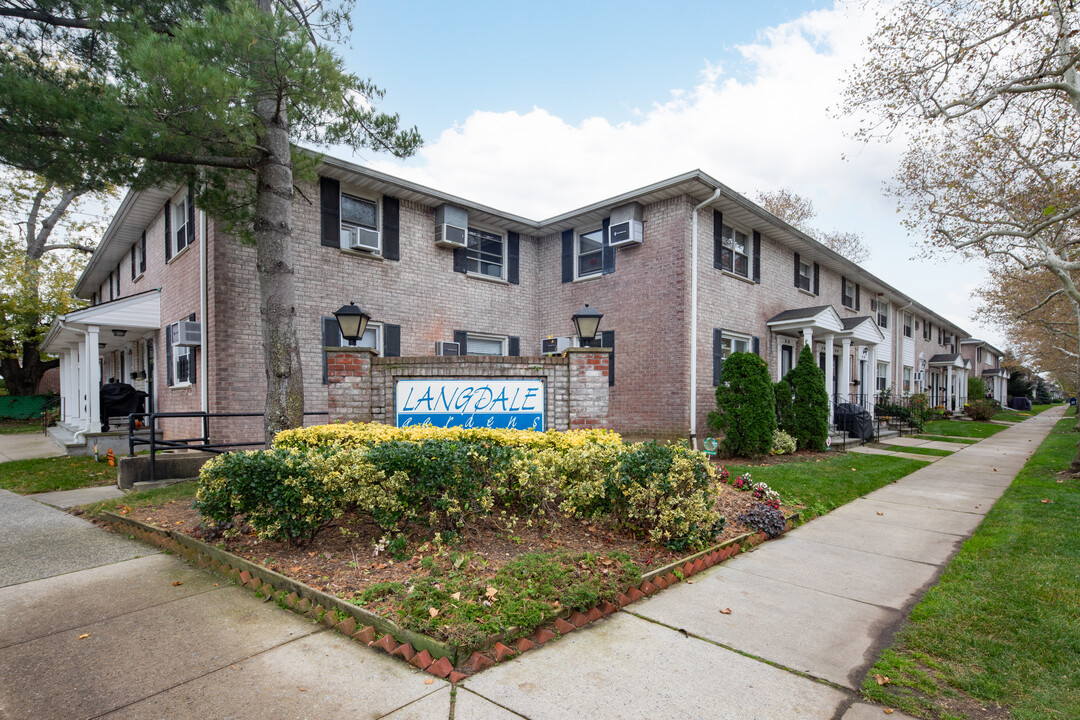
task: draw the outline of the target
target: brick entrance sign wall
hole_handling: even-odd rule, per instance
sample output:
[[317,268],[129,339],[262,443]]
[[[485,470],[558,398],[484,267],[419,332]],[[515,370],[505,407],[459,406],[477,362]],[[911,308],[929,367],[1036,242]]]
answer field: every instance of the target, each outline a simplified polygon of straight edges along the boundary
[[558,356],[524,357],[405,357],[381,358],[368,348],[326,347],[329,422],[357,421],[395,424],[395,381],[402,379],[428,378],[501,380],[514,379],[541,379],[545,388],[546,428],[560,430],[606,427],[609,409],[608,371],[610,350],[603,348],[573,348]]

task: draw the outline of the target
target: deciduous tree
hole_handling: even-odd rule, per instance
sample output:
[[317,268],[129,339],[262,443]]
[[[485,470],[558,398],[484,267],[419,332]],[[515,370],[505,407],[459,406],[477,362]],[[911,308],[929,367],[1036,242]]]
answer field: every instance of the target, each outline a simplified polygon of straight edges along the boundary
[[811,200],[796,193],[789,188],[784,187],[772,192],[758,192],[757,197],[762,207],[788,224],[813,237],[832,250],[854,262],[861,263],[869,258],[870,252],[861,235],[854,232],[834,230],[830,231],[822,231],[814,228],[810,222],[817,216],[817,212]]

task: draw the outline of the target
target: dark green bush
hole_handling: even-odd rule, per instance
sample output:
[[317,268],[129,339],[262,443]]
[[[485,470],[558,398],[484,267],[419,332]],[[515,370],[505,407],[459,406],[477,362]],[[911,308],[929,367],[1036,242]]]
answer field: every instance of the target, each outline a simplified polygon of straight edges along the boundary
[[719,386],[716,390],[717,409],[709,413],[708,420],[711,429],[725,434],[721,446],[728,455],[748,457],[759,457],[768,453],[772,446],[773,431],[776,427],[776,411],[773,385],[769,378],[767,363],[756,354],[736,352],[724,359]]
[[793,417],[793,404],[794,394],[791,386],[785,377],[774,384],[774,395],[778,428],[787,432],[786,428],[792,423]]
[[966,409],[968,416],[977,421],[989,421],[1000,409],[998,403],[992,400],[983,398],[970,403]]
[[793,395],[789,417],[783,429],[795,438],[800,449],[824,450],[828,432],[829,399],[825,383],[824,373],[818,365],[809,345],[804,345],[800,353],[797,365],[785,376],[785,381],[790,385]]
[[987,388],[985,383],[980,377],[972,376],[967,379],[967,397],[969,402],[973,402],[985,398],[987,393]]

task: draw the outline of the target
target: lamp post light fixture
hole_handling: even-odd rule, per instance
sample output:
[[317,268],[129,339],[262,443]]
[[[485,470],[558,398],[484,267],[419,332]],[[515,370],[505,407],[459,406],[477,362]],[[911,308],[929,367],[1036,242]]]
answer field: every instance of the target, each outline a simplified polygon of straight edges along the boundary
[[342,307],[337,311],[333,313],[338,323],[342,339],[348,342],[350,346],[355,346],[365,333],[370,317],[352,302]]
[[128,331],[126,329],[113,329],[112,334],[116,337],[124,337]]
[[593,309],[586,303],[584,307],[572,316],[576,331],[582,347],[589,347],[596,337],[599,324],[603,314]]

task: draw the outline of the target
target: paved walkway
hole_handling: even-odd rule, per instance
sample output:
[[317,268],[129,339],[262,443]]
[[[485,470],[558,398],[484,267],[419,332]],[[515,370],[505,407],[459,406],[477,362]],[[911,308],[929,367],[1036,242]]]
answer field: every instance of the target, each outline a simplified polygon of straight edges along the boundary
[[855,689],[883,646],[1063,412],[1056,408],[935,463],[762,546],[568,636],[464,681],[453,695],[448,684],[334,634],[190,566],[26,498],[0,493],[0,718],[102,718],[189,717],[296,718],[356,717],[398,720],[451,717],[457,719],[636,718],[825,719],[862,720],[883,717],[882,708],[860,703]]
[[58,456],[63,455],[63,451],[47,436],[43,432],[19,434],[0,434],[0,462],[37,458]]

